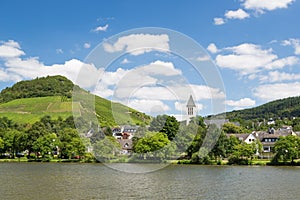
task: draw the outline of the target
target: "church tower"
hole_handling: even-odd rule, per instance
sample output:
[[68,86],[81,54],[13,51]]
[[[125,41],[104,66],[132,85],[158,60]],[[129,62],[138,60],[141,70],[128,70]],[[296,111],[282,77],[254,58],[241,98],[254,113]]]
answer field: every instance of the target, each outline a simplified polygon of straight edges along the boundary
[[187,108],[187,125],[189,124],[190,118],[195,117],[196,115],[196,105],[193,99],[192,95],[190,95],[189,99],[186,106]]

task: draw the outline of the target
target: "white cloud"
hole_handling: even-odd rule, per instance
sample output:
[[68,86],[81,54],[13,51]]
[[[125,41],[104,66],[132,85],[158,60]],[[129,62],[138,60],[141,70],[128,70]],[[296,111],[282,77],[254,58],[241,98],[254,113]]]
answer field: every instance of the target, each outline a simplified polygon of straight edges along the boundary
[[168,35],[164,34],[159,35],[143,34],[130,34],[132,35],[123,36],[119,38],[118,39],[114,44],[104,43],[103,47],[105,51],[112,53],[126,50],[124,51],[128,52],[133,55],[138,55],[155,50],[158,51],[168,51],[169,49],[169,39]]
[[298,58],[294,56],[289,56],[291,57],[288,57],[276,60],[266,65],[266,69],[278,69],[282,68],[286,66],[291,66],[295,65],[299,63],[299,58]]
[[16,48],[20,49],[21,48],[18,42],[17,42],[13,40],[7,40],[9,41],[4,42],[6,41],[1,41],[0,43],[4,44],[4,45]]
[[175,85],[161,86],[156,85],[152,86],[145,85],[147,86],[140,86],[138,89],[134,88],[120,88],[120,90],[116,90],[118,98],[126,98],[130,94],[132,97],[140,99],[163,100],[168,100],[185,101],[190,94],[193,94],[194,100],[197,101],[205,99],[220,99],[225,97],[225,94],[218,89],[209,87],[204,85],[182,84],[177,84],[179,85],[173,84]]
[[95,87],[97,88],[93,91],[91,92],[96,95],[104,98],[108,98],[112,96],[113,96],[114,92],[114,90],[107,88],[107,86],[105,85],[99,84]]
[[104,72],[99,83],[101,85],[95,89],[94,93],[104,95],[110,95],[119,101],[124,101],[124,99],[141,99],[167,101],[186,101],[186,99],[190,94],[194,94],[194,98],[196,101],[204,99],[217,99],[224,98],[225,94],[217,88],[213,88],[203,85],[195,85],[184,82],[182,82],[182,73],[180,70],[176,69],[172,62],[155,61],[147,65],[127,70],[120,68],[116,71],[112,72]]
[[225,15],[226,18],[231,19],[244,19],[249,17],[250,15],[242,9],[237,9],[239,10],[233,11],[231,10],[226,12]]
[[100,82],[105,85],[107,86],[111,85],[115,85],[118,84],[121,79],[125,76],[128,71],[121,68],[119,68],[114,72],[108,72],[108,71],[103,73],[101,76],[101,78]]
[[106,32],[109,26],[107,23],[105,26],[99,26],[92,30],[94,32]]
[[0,67],[0,80],[3,81],[10,81],[11,79],[7,73],[2,69]]
[[[25,55],[24,51],[20,47],[19,43],[12,40],[5,42],[0,42],[3,44],[0,46],[0,58],[3,62],[3,66],[0,69],[0,75],[1,81],[14,81],[14,82],[26,79],[32,79],[38,77],[42,77],[50,75],[61,75],[66,77],[75,83],[82,87],[87,88],[91,87],[95,85],[99,77],[103,71],[103,69],[97,69],[94,65],[85,63],[81,61],[76,59],[72,59],[61,64],[46,65],[40,61],[38,57],[34,57],[22,58],[19,56]],[[62,50],[58,48],[57,52],[62,52]],[[1,52],[3,50],[8,50],[5,52]]]
[[243,98],[241,99],[236,101],[232,100],[229,100],[225,101],[225,104],[233,107],[239,108],[243,107],[247,107],[254,106],[256,104],[255,100],[253,100],[249,98]]
[[258,77],[257,74],[250,74],[248,77],[249,80],[253,80],[257,78]]
[[245,43],[240,45],[232,47],[224,48],[232,52],[231,54],[223,55],[217,55],[216,60],[217,65],[223,68],[228,68],[230,69],[239,71],[242,75],[244,75],[256,72],[260,69],[271,63],[277,59],[277,55],[276,55],[272,53],[272,49],[265,50],[261,48],[261,46],[253,44]]
[[300,80],[300,74],[289,73],[276,71],[271,71],[273,72],[269,72],[268,75],[260,77],[260,82],[271,82],[269,83],[278,82],[287,81]]
[[102,72],[100,68],[99,71],[94,65],[90,64],[83,63],[82,61],[76,59],[72,59],[72,60],[67,61],[63,64],[57,64],[50,66],[46,67],[45,74],[50,75],[48,74],[53,75],[60,74],[68,78],[74,82],[76,84],[80,85],[80,86],[85,88],[94,86],[99,77]]
[[218,52],[219,51],[215,44],[214,43],[210,43],[207,48],[208,51],[214,54]]
[[157,100],[139,99],[132,99],[134,100],[130,100],[127,105],[128,106],[135,109],[140,111],[143,112],[155,115],[160,114],[166,113],[165,112],[170,110],[169,106],[165,104],[161,101]]
[[158,60],[154,62],[152,62],[148,65],[143,66],[139,67],[138,71],[140,71],[140,73],[147,75],[161,75],[159,74],[166,76],[173,76],[180,75],[182,74],[181,70],[175,68],[175,67],[172,62],[166,62]]
[[38,77],[42,77],[50,75],[62,75],[74,82],[74,83],[86,88],[95,85],[102,71],[97,69],[94,65],[84,63],[76,59],[72,59],[62,64],[55,64],[47,66],[40,62],[37,57],[32,57],[24,59],[18,58],[12,58],[7,60],[4,64],[6,73],[11,77],[10,80],[15,81],[18,77],[18,81],[24,79],[32,79]]
[[296,54],[294,55],[300,55],[300,39],[288,39],[290,40],[286,40],[282,41],[282,45],[285,46],[291,46],[295,49],[294,53]]
[[50,75],[62,75],[68,78],[76,84],[84,88],[89,88],[95,86],[96,83],[100,76],[103,72],[103,69],[98,69],[92,64],[85,63],[79,60],[75,59],[72,59],[62,64],[56,64],[49,66],[43,66],[41,74],[45,73],[44,74],[43,76]]
[[286,8],[296,0],[243,0],[243,5],[245,9],[254,10],[260,13],[263,13],[265,10],[270,11],[277,9]]
[[271,84],[261,85],[254,89],[253,94],[257,97],[263,100],[269,101],[279,99],[295,96],[300,96],[300,82],[295,82],[293,83],[283,83]]
[[7,58],[18,57],[26,54],[21,49],[19,43],[16,42],[12,40],[10,40],[6,42],[2,41],[0,43],[0,58]]
[[[248,11],[252,11],[253,16],[258,16],[258,14],[262,14],[266,11],[272,11],[278,9],[288,8],[288,6],[294,2],[296,1],[294,0],[240,0],[241,4],[241,7],[245,8],[244,9],[240,8],[234,11],[232,10],[228,11],[224,14],[224,18],[214,18],[214,24],[216,25],[220,25],[224,24],[227,20],[228,19],[240,19],[240,20],[251,17]],[[244,10],[246,8],[247,12]]]
[[[203,85],[192,85],[186,82],[182,75],[182,71],[176,68],[172,62],[166,62],[158,60],[132,69],[124,69],[120,68],[115,71],[110,72],[106,71],[102,68],[98,69],[92,64],[85,63],[75,58],[59,64],[46,65],[40,61],[38,57],[30,57],[26,58],[16,57],[6,57],[1,59],[4,65],[0,67],[0,79],[3,81],[16,81],[51,75],[62,75],[84,88],[91,90],[93,86],[97,87],[91,92],[107,98],[111,97],[122,103],[129,98],[130,99],[129,105],[139,110],[146,111],[152,113],[160,111],[170,111],[169,106],[163,101],[168,100],[181,102],[186,101],[188,96],[192,93],[196,102],[202,99],[213,99],[224,98],[225,94],[217,88],[213,88]],[[9,46],[15,46],[21,50],[17,43],[10,42]],[[201,110],[203,106],[199,104]]]
[[56,49],[56,53],[59,54],[63,54],[64,53],[62,49]]
[[209,61],[210,59],[211,58],[207,55],[203,55],[205,56],[200,56],[196,58],[195,59],[195,60],[200,62]]
[[83,47],[86,49],[89,49],[91,46],[91,44],[89,43],[84,43]]
[[121,64],[127,64],[131,62],[126,58],[124,58],[121,62]]
[[[300,59],[295,56],[284,57],[279,59],[277,55],[273,53],[273,49],[264,49],[259,45],[252,44],[248,43],[245,43],[240,45],[231,47],[224,48],[222,51],[223,53],[216,56],[216,63],[219,67],[234,70],[239,72],[243,76],[247,75],[249,80],[253,80],[258,77],[260,77],[255,74],[264,70],[269,71],[267,70],[281,69],[288,66],[294,66],[300,64]],[[284,45],[288,45],[290,41],[286,41]],[[230,52],[226,54],[226,51]]]
[[183,112],[184,112],[186,108],[186,104],[185,106],[184,103],[176,101],[174,104],[176,110]]
[[[182,74],[181,70],[175,68],[175,66],[170,62],[165,62],[158,60],[146,65],[140,66],[131,70],[127,70],[125,74],[120,68],[116,73],[117,74],[121,74],[121,77],[119,77],[118,82],[118,88],[137,87],[138,87],[145,84],[145,83],[150,84],[156,84],[157,82],[156,76],[160,76],[162,80],[164,76],[166,80],[167,77],[177,76]],[[115,74],[114,71],[110,73]]]
[[217,25],[221,25],[225,24],[225,20],[222,18],[214,18],[214,24]]
[[[115,96],[121,99],[126,98],[133,95],[139,88],[143,88],[146,84],[147,86],[154,85],[158,83],[158,76],[162,80],[167,79],[181,75],[181,71],[175,68],[172,62],[165,62],[157,60],[157,61],[150,63],[150,64],[137,67],[130,70],[126,70],[119,68],[113,72],[104,72],[101,76],[100,84],[100,88],[96,87],[95,92],[98,94],[103,93],[103,89],[105,94],[110,94]],[[113,93],[109,90],[109,91],[104,90],[110,86],[115,86]]]

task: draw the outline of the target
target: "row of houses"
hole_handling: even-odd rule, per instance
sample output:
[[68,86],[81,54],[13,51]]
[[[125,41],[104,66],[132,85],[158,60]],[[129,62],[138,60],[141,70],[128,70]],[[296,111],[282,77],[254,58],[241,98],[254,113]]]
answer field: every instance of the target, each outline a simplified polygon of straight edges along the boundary
[[[255,131],[251,133],[245,134],[227,134],[228,137],[233,136],[237,137],[239,140],[244,142],[248,144],[250,144],[258,140],[262,143],[263,148],[263,152],[259,156],[268,158],[273,156],[273,149],[275,144],[278,140],[280,136],[286,136],[291,135],[300,136],[300,132],[295,132],[293,131],[291,126],[284,126],[276,130],[273,128],[271,128],[267,131]],[[112,133],[121,146],[122,148],[122,154],[130,154],[132,150],[133,142],[132,144],[132,139],[138,129],[138,126],[119,126],[121,127],[116,127],[112,129]]]
[[263,152],[260,156],[262,157],[269,158],[273,156],[273,149],[275,144],[278,140],[280,136],[286,136],[291,135],[300,136],[300,132],[295,132],[293,131],[291,126],[284,126],[281,128],[276,130],[273,128],[271,128],[267,131],[255,131],[251,133],[247,134],[227,134],[228,137],[233,136],[237,137],[239,140],[244,142],[248,144],[250,144],[258,140],[262,143],[263,148]]

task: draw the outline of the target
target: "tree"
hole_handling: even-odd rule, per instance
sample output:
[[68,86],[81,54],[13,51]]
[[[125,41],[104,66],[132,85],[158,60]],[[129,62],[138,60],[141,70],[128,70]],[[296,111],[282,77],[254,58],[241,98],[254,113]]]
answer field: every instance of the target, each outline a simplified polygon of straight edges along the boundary
[[7,130],[4,135],[3,139],[4,143],[4,151],[5,151],[12,154],[13,158],[17,152],[22,151],[24,147],[23,144],[23,137],[22,139],[23,134],[20,131],[12,129],[11,130]]
[[4,142],[2,138],[0,136],[0,153],[4,147]]
[[235,146],[241,143],[241,142],[236,136],[232,135],[228,138],[227,138],[225,142],[226,156],[227,157],[232,154],[235,150]]
[[178,131],[180,123],[179,125],[179,123],[174,116],[163,115],[159,115],[153,119],[150,124],[149,131],[159,132],[164,133],[167,135],[169,140],[173,140],[173,139],[176,135]]
[[103,129],[99,129],[99,131],[97,131],[93,132],[91,137],[90,138],[90,142],[91,144],[95,144],[96,142],[101,140],[104,139],[105,136],[102,130]]
[[167,135],[165,133],[157,132],[147,132],[145,137],[142,138],[137,141],[133,146],[134,152],[142,154],[146,154],[146,157],[160,157],[161,153],[165,150],[163,148],[167,146],[170,142],[168,139]]
[[223,125],[223,130],[224,132],[229,134],[234,133],[242,133],[246,131],[242,128],[232,123],[228,123],[230,122],[226,123]]
[[46,156],[47,155],[53,155],[53,151],[57,150],[56,149],[60,144],[60,142],[55,133],[51,133],[53,134],[49,134],[39,137],[33,144],[33,149],[35,152],[39,152],[42,156],[44,159]]
[[187,149],[186,152],[187,152],[187,156],[190,158],[192,157],[193,153],[197,152],[199,151],[201,146],[202,146],[204,138],[206,137],[207,129],[207,128],[201,126],[197,126],[197,133],[194,138],[190,145]]
[[172,141],[176,135],[179,129],[179,125],[180,125],[179,123],[174,116],[168,116],[166,120],[166,122],[161,131],[161,132],[166,134],[167,135],[169,140]]
[[78,138],[73,138],[70,144],[72,147],[71,151],[70,149],[69,152],[69,158],[70,156],[70,155],[79,156],[80,156],[80,157],[84,155],[85,151],[85,146],[81,138],[77,137]]
[[292,121],[293,131],[300,131],[300,118],[297,118]]
[[176,151],[181,154],[182,153],[186,152],[190,146],[191,146],[193,141],[197,134],[198,126],[198,125],[194,123],[191,123],[187,126],[180,126],[177,134],[173,141],[176,145]]
[[281,160],[285,161],[291,160],[292,164],[294,161],[295,158],[296,160],[299,156],[300,150],[300,138],[296,136],[291,135],[287,135],[289,136],[283,137],[281,136],[277,142],[275,143],[274,150],[275,156],[273,161],[278,161],[279,159],[283,159]]
[[31,152],[34,151],[33,148],[33,144],[38,138],[51,133],[49,129],[45,126],[45,124],[40,121],[36,122],[35,122],[27,132],[28,138],[27,136],[26,146],[29,152],[29,156]]
[[118,153],[121,149],[121,148],[120,144],[116,141],[114,137],[110,136],[106,136],[106,137],[96,142],[93,146],[93,152],[97,160],[102,161],[113,159]]
[[112,136],[113,132],[112,134],[112,129],[109,127],[105,127],[103,131],[103,133],[107,136]]
[[234,150],[233,154],[229,157],[229,164],[248,164],[248,159],[250,158],[252,159],[256,152],[256,145],[250,144],[248,144],[244,142],[240,143],[242,144],[238,144],[234,146]]
[[[71,158],[74,153],[79,152],[81,151],[76,148],[82,149],[82,145],[78,142],[78,138],[80,140],[79,136],[76,129],[66,128],[59,133],[59,139],[61,142],[60,149],[61,153],[61,157],[66,157]],[[77,146],[78,145],[80,146]]]
[[166,115],[158,115],[157,117],[153,118],[153,119],[150,124],[149,131],[160,132],[161,132],[161,131],[163,128],[166,122],[168,116]]
[[211,157],[214,157],[217,162],[217,159],[220,159],[220,157],[225,157],[226,155],[226,148],[225,148],[227,137],[226,139],[226,135],[223,131],[220,135],[220,136],[217,142],[213,148],[210,153]]

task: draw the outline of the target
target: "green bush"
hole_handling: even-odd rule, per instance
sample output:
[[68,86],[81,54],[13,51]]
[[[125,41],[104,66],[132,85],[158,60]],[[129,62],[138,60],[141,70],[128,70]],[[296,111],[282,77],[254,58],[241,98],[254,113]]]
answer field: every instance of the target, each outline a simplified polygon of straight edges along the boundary
[[239,165],[247,165],[251,164],[251,160],[249,163],[249,160],[245,158],[240,158],[235,156],[231,156],[230,158],[229,156],[228,163],[230,165],[236,164]]

